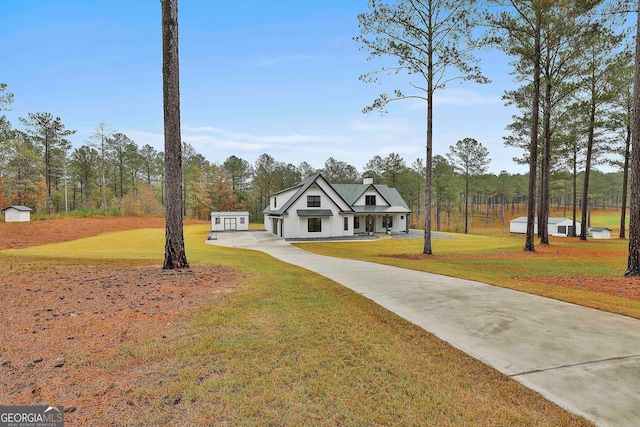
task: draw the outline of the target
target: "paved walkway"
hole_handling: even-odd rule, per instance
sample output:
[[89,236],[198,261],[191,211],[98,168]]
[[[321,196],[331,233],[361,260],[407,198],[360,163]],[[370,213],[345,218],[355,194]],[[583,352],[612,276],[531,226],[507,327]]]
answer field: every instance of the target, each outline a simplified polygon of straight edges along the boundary
[[207,243],[263,251],[280,260],[300,266],[325,276],[361,294],[538,392],[567,409],[594,421],[600,426],[640,426],[640,320],[471,281],[359,261],[348,260],[312,254],[295,247],[267,232],[218,233],[218,239]]

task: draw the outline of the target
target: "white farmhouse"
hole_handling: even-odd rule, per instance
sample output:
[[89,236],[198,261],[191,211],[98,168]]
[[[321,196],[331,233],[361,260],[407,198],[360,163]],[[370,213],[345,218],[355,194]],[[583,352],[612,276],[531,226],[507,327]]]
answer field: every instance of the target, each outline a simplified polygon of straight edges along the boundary
[[249,213],[245,211],[240,212],[211,212],[211,231],[245,231],[249,230]]
[[359,233],[408,233],[410,210],[396,189],[383,185],[376,185],[371,178],[365,178],[362,184],[330,184],[320,173],[302,180],[298,185],[281,191],[271,196],[269,205],[264,211],[264,225],[266,230],[286,239],[321,238],[352,236]]
[[11,205],[1,210],[4,212],[5,222],[29,222],[32,209],[28,207],[19,205]]
[[[569,236],[573,235],[573,220],[570,218],[566,218],[550,217],[548,220],[548,231],[549,235],[562,236]],[[510,232],[515,233],[526,234],[527,218],[526,216],[521,216],[510,221]],[[581,223],[576,220],[576,235],[581,234]],[[534,233],[538,233],[538,220],[536,216],[534,224]]]

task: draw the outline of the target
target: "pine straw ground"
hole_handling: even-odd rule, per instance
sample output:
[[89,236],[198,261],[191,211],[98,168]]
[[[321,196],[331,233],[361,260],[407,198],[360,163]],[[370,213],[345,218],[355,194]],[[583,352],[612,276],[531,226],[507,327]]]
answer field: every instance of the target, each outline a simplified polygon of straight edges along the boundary
[[[199,309],[228,297],[236,286],[236,273],[217,267],[196,267],[183,271],[163,271],[160,265],[133,265],[128,267],[109,265],[83,265],[62,260],[58,266],[49,261],[32,261],[4,258],[0,267],[0,392],[0,405],[65,405],[65,420],[68,425],[95,425],[110,411],[118,411],[134,403],[126,399],[127,392],[136,386],[161,381],[162,366],[135,366],[131,369],[116,365],[123,351],[153,337],[160,337],[167,342],[177,339],[181,321]],[[164,226],[164,218],[122,218],[90,219],[70,218],[14,224],[0,223],[0,249],[26,247],[30,245],[74,240],[104,232]]]

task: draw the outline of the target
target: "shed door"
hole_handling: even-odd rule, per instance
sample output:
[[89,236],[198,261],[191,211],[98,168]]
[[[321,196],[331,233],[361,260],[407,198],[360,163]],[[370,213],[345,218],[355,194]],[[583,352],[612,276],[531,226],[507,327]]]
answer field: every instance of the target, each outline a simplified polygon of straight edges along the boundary
[[224,230],[226,231],[228,230],[233,231],[237,230],[237,227],[236,218],[224,218]]

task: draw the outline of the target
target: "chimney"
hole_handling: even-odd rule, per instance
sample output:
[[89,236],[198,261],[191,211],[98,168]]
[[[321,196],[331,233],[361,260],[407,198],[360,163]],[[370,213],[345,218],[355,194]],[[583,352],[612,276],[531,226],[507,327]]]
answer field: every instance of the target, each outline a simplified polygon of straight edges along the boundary
[[373,184],[373,178],[368,176],[364,176],[366,177],[363,177],[363,184],[365,185],[369,185]]

